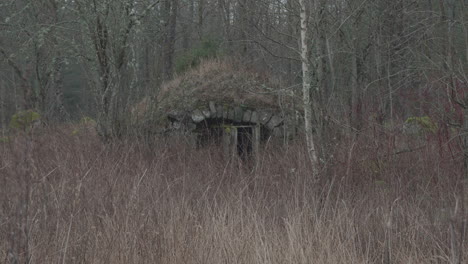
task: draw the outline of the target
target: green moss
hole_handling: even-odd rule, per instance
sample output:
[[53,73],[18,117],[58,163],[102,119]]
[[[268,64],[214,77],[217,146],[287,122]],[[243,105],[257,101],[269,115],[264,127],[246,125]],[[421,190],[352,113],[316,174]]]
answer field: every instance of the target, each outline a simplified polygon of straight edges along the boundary
[[80,124],[96,124],[96,122],[93,118],[86,116],[84,118],[83,116],[80,120]]
[[12,117],[9,125],[11,129],[20,130],[24,130],[24,131],[29,129],[33,126],[35,122],[39,121],[41,117],[37,112],[30,110],[25,110],[27,111],[22,111],[15,114]]
[[3,137],[0,137],[0,143],[6,143],[10,142],[10,141],[9,137],[5,137],[7,136]]
[[433,122],[433,121],[430,117],[426,116],[421,116],[423,117],[410,117],[404,122],[407,124],[415,124],[419,126],[423,131],[424,132],[436,133],[438,129],[438,128],[437,124]]
[[77,126],[77,127],[72,130],[71,135],[74,136],[80,134],[84,131],[88,130],[91,128],[95,128],[96,124],[96,122],[93,118],[86,116],[85,116],[81,118]]
[[223,128],[225,132],[229,134],[231,132],[232,128],[232,126],[231,125],[223,124],[222,127]]

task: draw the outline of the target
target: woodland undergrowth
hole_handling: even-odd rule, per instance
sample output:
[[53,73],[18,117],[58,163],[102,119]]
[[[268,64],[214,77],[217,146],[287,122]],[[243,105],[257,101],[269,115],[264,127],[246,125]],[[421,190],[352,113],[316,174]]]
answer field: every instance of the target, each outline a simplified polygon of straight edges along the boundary
[[11,137],[0,144],[0,263],[280,263],[451,263],[456,253],[461,260],[468,260],[463,225],[466,215],[456,218],[464,201],[459,198],[463,188],[462,160],[456,145],[442,144],[436,139],[425,138],[420,146],[399,147],[402,138],[378,128],[369,128],[358,136],[338,138],[329,148],[329,157],[323,160],[319,178],[313,178],[303,142],[299,139],[280,145],[268,142],[256,160],[226,159],[222,150],[214,145],[196,149],[187,146],[183,141],[160,140],[150,143],[133,141],[104,144],[91,132],[71,133],[68,127],[59,127]]

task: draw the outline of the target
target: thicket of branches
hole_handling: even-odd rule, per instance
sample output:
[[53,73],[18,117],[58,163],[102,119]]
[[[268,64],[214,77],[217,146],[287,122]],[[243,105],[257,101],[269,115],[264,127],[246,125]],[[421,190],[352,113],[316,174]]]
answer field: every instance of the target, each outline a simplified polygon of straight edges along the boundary
[[131,123],[130,109],[144,97],[157,94],[160,86],[166,81],[207,59],[235,58],[248,69],[278,80],[281,90],[302,99],[304,130],[311,160],[318,168],[320,161],[329,159],[334,139],[342,135],[357,135],[376,123],[394,132],[399,130],[407,119],[424,120],[436,126],[440,135],[461,141],[464,156],[468,157],[468,76],[468,29],[466,0],[416,0],[353,0],[349,1],[301,0],[138,0],[99,1],[87,0],[64,1],[52,0],[18,0],[0,3],[0,70],[0,126],[6,129],[14,113],[32,109],[41,115],[44,122],[58,123],[88,116],[96,119],[98,132],[105,141],[127,134]]
[[[301,83],[300,0],[264,0],[258,1],[236,0],[144,0],[95,1],[22,0],[18,1],[3,1],[0,5],[0,62],[1,126],[6,127],[12,114],[24,109],[35,109],[48,121],[61,121],[85,115],[96,117],[99,121],[102,135],[118,134],[126,117],[126,109],[145,95],[156,92],[161,83],[195,65],[201,59],[209,57],[238,57],[247,66],[282,80],[291,92],[301,96]],[[304,2],[306,14],[308,57],[313,115],[313,121],[319,141],[326,141],[327,127],[333,119],[353,130],[360,130],[370,118],[390,124],[396,120],[427,115],[440,121],[451,115],[458,105],[465,105],[464,93],[467,83],[467,41],[466,3],[462,0],[439,1],[431,0],[392,1],[388,0],[370,1],[363,0],[337,1],[312,0]]]

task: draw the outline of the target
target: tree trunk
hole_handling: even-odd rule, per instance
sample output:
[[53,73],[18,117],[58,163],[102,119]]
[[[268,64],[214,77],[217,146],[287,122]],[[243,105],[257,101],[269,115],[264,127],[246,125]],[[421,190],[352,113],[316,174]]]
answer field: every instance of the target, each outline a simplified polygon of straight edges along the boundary
[[171,79],[173,75],[173,64],[175,48],[176,27],[177,19],[178,4],[178,0],[165,0],[163,8],[164,26],[164,31],[162,39],[162,73],[162,81],[166,81]]
[[238,1],[237,22],[237,26],[239,29],[239,35],[238,37],[240,41],[240,54],[244,56],[245,56],[247,52],[246,37],[247,39],[246,32],[246,28],[247,20],[246,22],[247,17],[246,10],[246,0],[240,0]]
[[191,46],[192,32],[193,28],[194,8],[194,0],[190,0],[189,3],[189,8],[188,12],[187,21],[188,21],[185,26],[185,31],[184,33],[182,45],[184,50],[187,51]]
[[354,130],[360,130],[361,126],[361,93],[358,81],[358,63],[357,59],[358,55],[357,53],[358,51],[357,44],[355,40],[351,40],[353,45],[352,49],[351,60],[351,79],[350,83],[351,87],[351,128]]
[[330,78],[331,80],[329,90],[330,88],[329,97],[330,95],[329,101],[334,93],[336,84],[336,77],[334,65],[334,58],[331,47],[330,42],[328,36],[326,39],[326,49],[328,60],[329,63],[328,63],[330,70]]
[[223,28],[224,38],[227,43],[228,49],[230,52],[231,50],[231,23],[230,19],[231,19],[230,7],[230,3],[229,0],[226,4],[226,0],[218,0],[219,10],[219,11],[221,15],[224,27]]
[[62,66],[60,62],[58,61],[59,59],[57,57],[54,67],[53,80],[53,84],[52,82],[53,87],[54,99],[53,97],[55,107],[54,112],[56,111],[56,113],[54,113],[54,118],[58,121],[62,122],[67,120],[69,116],[65,108],[64,104],[63,85],[63,81]]
[[6,84],[4,80],[2,79],[0,79],[0,129],[2,132],[1,136],[3,137],[4,129],[6,126],[6,101],[5,103],[6,97]]
[[204,39],[203,38],[203,33],[204,15],[204,0],[199,0],[198,5],[198,35],[200,40]]
[[300,16],[301,48],[302,76],[303,99],[305,132],[306,136],[306,141],[309,157],[312,163],[313,169],[313,175],[316,176],[318,175],[318,160],[316,150],[314,143],[312,128],[312,117],[311,92],[310,62],[308,57],[309,49],[308,50],[307,35],[308,31],[306,7],[305,0],[299,0],[300,6]]
[[465,57],[465,65],[468,65],[468,32],[467,9],[466,5],[467,5],[466,1],[464,0],[460,0],[461,4],[461,9],[460,14],[461,12],[461,18],[460,18],[463,31],[464,35],[465,49],[464,47]]

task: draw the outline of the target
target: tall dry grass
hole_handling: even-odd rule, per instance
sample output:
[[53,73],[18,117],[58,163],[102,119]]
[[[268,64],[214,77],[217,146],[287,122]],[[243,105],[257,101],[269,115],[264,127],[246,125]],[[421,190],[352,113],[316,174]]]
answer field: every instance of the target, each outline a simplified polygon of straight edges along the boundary
[[420,150],[392,155],[385,140],[376,138],[342,139],[334,145],[333,158],[326,161],[320,179],[312,178],[302,142],[292,142],[286,147],[268,145],[256,164],[242,164],[238,161],[226,162],[216,147],[193,150],[180,143],[160,142],[152,144],[122,142],[109,145],[102,144],[94,135],[86,133],[71,134],[69,129],[57,128],[32,136],[17,136],[0,146],[0,262],[9,263],[306,263],[451,263],[454,252],[468,261],[468,250],[461,250],[464,246],[459,224],[463,218],[455,218],[454,210],[462,180],[460,176],[461,162],[457,157],[445,155],[433,144]]

